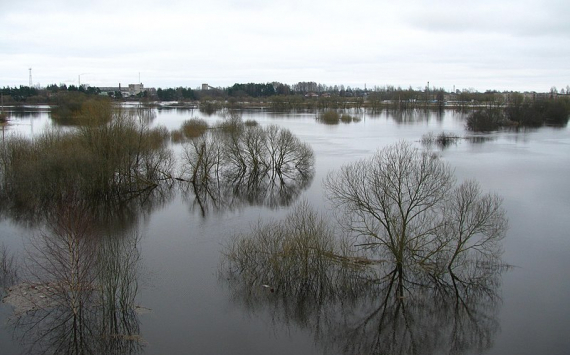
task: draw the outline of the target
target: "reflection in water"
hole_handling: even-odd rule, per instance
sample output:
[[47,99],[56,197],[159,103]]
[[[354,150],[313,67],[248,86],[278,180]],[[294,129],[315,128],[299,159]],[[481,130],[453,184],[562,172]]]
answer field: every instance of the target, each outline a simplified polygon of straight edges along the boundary
[[40,106],[7,106],[5,111],[8,115],[8,119],[36,118],[40,118],[47,112],[49,112],[49,106],[44,106],[38,105]]
[[427,122],[429,118],[429,115],[423,113],[424,111],[420,109],[404,109],[402,110],[393,110],[389,111],[389,114],[397,124],[416,124],[420,122]]
[[273,208],[283,206],[288,206],[296,200],[303,190],[309,186],[312,180],[313,174],[300,175],[297,180],[292,180],[286,184],[280,180],[263,175],[258,175],[242,176],[236,171],[234,176],[229,172],[223,178],[212,184],[202,185],[197,185],[184,183],[180,185],[184,199],[188,202],[192,209],[198,209],[202,216],[206,216],[209,212],[238,209],[247,205],[262,206]]
[[382,260],[375,260],[349,250],[347,242],[338,240],[335,233],[318,214],[305,204],[301,204],[283,221],[257,226],[251,235],[238,237],[226,249],[220,279],[227,283],[232,294],[232,300],[252,313],[269,312],[276,325],[294,325],[312,331],[316,341],[326,349],[351,354],[434,354],[441,353],[460,354],[489,349],[498,330],[497,312],[500,301],[498,294],[501,273],[505,270],[495,244],[484,260],[469,253],[450,273],[435,272],[428,268],[411,264],[399,271],[392,263]]
[[497,138],[497,137],[485,135],[481,135],[477,136],[468,136],[464,138],[470,142],[470,143],[474,145],[478,145],[498,139]]
[[7,196],[4,203],[0,208],[0,216],[5,216],[15,223],[28,227],[34,227],[41,226],[51,215],[58,204],[67,203],[77,203],[81,201],[89,211],[93,224],[105,228],[105,232],[127,233],[135,227],[141,219],[145,218],[171,201],[176,191],[170,184],[164,184],[140,192],[135,196],[123,201],[86,200],[82,198],[80,193],[74,190],[72,186],[67,190],[59,191],[60,201],[54,200],[40,208],[35,206],[12,204],[11,196]]
[[14,255],[10,251],[3,243],[0,243],[0,299],[2,299],[10,287],[18,282],[19,276],[18,278],[17,265],[16,260]]
[[136,233],[121,236],[101,233],[97,230],[87,207],[79,202],[59,205],[49,217],[47,230],[32,240],[28,248],[28,259],[26,268],[29,273],[29,280],[11,288],[6,301],[15,306],[15,314],[12,320],[16,330],[16,335],[27,348],[29,353],[64,354],[132,354],[141,352],[144,346],[139,334],[140,326],[134,302],[138,287],[137,277],[139,254],[137,243],[139,238]]
[[436,136],[433,132],[429,132],[429,133],[422,135],[421,142],[422,145],[425,149],[430,150],[436,147],[442,151],[448,148],[452,145],[456,145],[458,140],[462,139],[462,137],[457,136],[451,133],[442,132],[437,135]]
[[193,207],[198,207],[204,216],[209,211],[237,208],[244,205],[259,205],[273,208],[288,205],[296,199],[301,192],[309,186],[314,175],[314,162],[313,151],[307,144],[303,143],[288,130],[273,126],[265,128],[244,125],[240,122],[215,132],[211,132],[186,144],[183,155],[182,190],[186,198]]

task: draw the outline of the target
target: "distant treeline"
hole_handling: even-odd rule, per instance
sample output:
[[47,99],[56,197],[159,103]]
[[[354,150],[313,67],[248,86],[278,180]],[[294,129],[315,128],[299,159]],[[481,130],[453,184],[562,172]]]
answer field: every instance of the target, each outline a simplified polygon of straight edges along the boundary
[[20,85],[19,87],[6,87],[0,88],[0,92],[7,103],[15,102],[16,103],[36,103],[40,102],[45,103],[49,103],[51,98],[56,97],[58,93],[74,92],[78,92],[90,95],[98,95],[102,91],[96,87],[89,87],[72,85],[68,86],[64,84],[60,85],[53,84],[43,88],[39,88]]
[[210,114],[223,108],[235,109],[257,107],[265,107],[275,111],[302,110],[318,110],[367,109],[373,112],[379,112],[385,109],[406,110],[411,109],[437,109],[450,108],[470,111],[467,122],[468,129],[476,131],[490,131],[505,127],[537,127],[545,124],[560,125],[567,124],[570,113],[570,100],[569,89],[558,92],[554,87],[549,93],[527,93],[488,91],[482,93],[472,90],[448,92],[441,88],[407,89],[391,86],[375,87],[371,90],[354,89],[342,86],[328,86],[311,82],[301,82],[291,85],[274,82],[272,83],[258,83],[236,84],[226,88],[210,88],[202,90],[179,87],[144,91],[135,97],[122,98],[120,93],[103,94],[99,88],[69,85],[50,85],[43,89],[23,86],[17,87],[3,87],[0,91],[6,104],[37,103],[46,103],[53,106],[52,117],[62,124],[76,124],[82,120],[81,111],[107,104],[101,100],[141,100],[148,103],[155,101],[172,101],[197,105],[201,111]]
[[17,102],[21,102],[25,101],[30,98],[39,95],[39,90],[35,88],[26,86],[21,86],[19,87],[13,87],[15,88],[5,87],[0,89],[0,93],[3,95],[4,99],[10,99]]
[[543,125],[563,126],[568,123],[570,115],[570,97],[566,96],[562,96],[546,98],[535,100],[525,100],[522,94],[516,94],[509,104],[505,106],[490,107],[479,108],[470,112],[467,117],[466,125],[469,130],[481,132],[486,132],[498,130],[502,128],[533,127],[539,127]]
[[425,107],[451,107],[458,108],[489,106],[510,106],[520,101],[531,102],[565,97],[570,94],[570,88],[558,90],[553,87],[549,93],[534,93],[502,92],[490,90],[481,92],[471,89],[451,92],[441,88],[433,87],[405,88],[388,85],[364,89],[341,85],[327,85],[314,82],[300,82],[291,85],[278,82],[269,83],[237,83],[227,87],[214,88],[210,86],[205,90],[184,87],[147,89],[137,95],[126,97],[121,92],[103,93],[96,87],[53,84],[41,89],[26,86],[14,87],[5,87],[0,89],[6,102],[52,103],[56,95],[65,92],[78,92],[90,95],[108,95],[115,99],[124,100],[176,101],[181,102],[204,101],[227,101],[234,106],[240,103],[261,103],[276,109],[368,107],[373,109],[389,107],[403,109]]

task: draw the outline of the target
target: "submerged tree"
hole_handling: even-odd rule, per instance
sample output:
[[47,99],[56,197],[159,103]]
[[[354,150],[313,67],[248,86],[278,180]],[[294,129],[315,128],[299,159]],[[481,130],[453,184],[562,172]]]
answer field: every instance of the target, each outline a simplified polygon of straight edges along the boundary
[[383,149],[370,158],[343,167],[338,171],[329,174],[325,182],[327,196],[335,208],[340,223],[349,236],[355,240],[354,244],[391,261],[400,278],[404,276],[405,270],[417,267],[438,275],[450,271],[459,264],[466,253],[478,253],[476,260],[483,256],[505,236],[507,225],[505,213],[501,206],[501,198],[492,194],[482,194],[476,182],[466,182],[457,187],[450,167],[432,154],[422,152],[404,141]]
[[193,192],[195,202],[204,214],[209,206],[218,209],[222,207],[235,207],[243,204],[262,205],[271,207],[287,205],[311,182],[313,175],[314,156],[311,147],[302,142],[288,130],[273,125],[263,128],[257,125],[245,123],[238,116],[231,116],[215,130],[211,130],[201,137],[195,138],[184,145],[182,172],[180,180],[187,183],[183,188],[186,193]]
[[[452,272],[445,273],[425,267],[412,267],[412,261],[405,263],[404,278],[389,259],[372,259],[370,254],[354,245],[349,239],[339,238],[338,232],[325,218],[304,202],[297,205],[283,221],[273,221],[256,225],[250,233],[236,236],[226,248],[220,277],[227,282],[234,302],[251,312],[268,311],[275,323],[287,325],[295,324],[312,332],[317,342],[328,348],[338,349],[347,354],[460,354],[475,351],[482,352],[489,348],[498,329],[496,314],[500,299],[497,292],[504,267],[500,259],[500,245],[491,243],[487,246],[484,261],[478,253],[461,253],[462,262],[455,262]],[[470,201],[472,198],[463,198],[459,201]]]
[[471,131],[480,132],[488,132],[497,130],[503,126],[505,122],[505,115],[504,111],[498,108],[486,108],[473,111],[467,116],[466,124],[466,128]]
[[335,210],[340,229],[333,227],[307,204],[298,205],[282,222],[261,223],[249,233],[236,236],[226,251],[221,276],[228,282],[234,301],[253,311],[264,309],[270,312],[274,321],[286,324],[294,323],[313,332],[317,341],[328,347],[334,347],[348,354],[425,354],[482,352],[490,348],[498,326],[495,316],[500,299],[497,292],[501,273],[506,267],[501,260],[501,240],[505,236],[507,221],[498,196],[482,193],[476,182],[468,181],[456,186],[451,168],[435,155],[420,151],[404,141],[381,150],[371,158],[347,165],[329,174],[325,181],[326,193]]

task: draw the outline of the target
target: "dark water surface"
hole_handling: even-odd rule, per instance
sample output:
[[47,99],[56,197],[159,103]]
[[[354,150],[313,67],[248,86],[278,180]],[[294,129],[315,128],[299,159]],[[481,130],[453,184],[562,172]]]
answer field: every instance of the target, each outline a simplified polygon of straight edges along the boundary
[[[319,354],[368,353],[357,344],[369,344],[372,351],[374,341],[397,340],[412,336],[430,346],[416,348],[416,353],[446,353],[469,354],[481,351],[486,354],[569,354],[570,339],[567,335],[570,328],[570,194],[570,129],[546,127],[534,130],[473,134],[464,130],[464,116],[449,110],[442,114],[419,112],[400,114],[384,113],[377,115],[356,113],[362,120],[351,124],[325,125],[318,123],[312,113],[272,113],[264,111],[247,111],[242,119],[254,119],[263,126],[275,124],[288,129],[313,148],[316,160],[314,179],[296,200],[306,200],[323,211],[327,210],[321,182],[328,172],[352,161],[370,156],[377,150],[402,139],[419,146],[423,134],[444,131],[464,138],[442,150],[434,147],[443,160],[451,164],[458,180],[476,179],[484,191],[493,191],[502,196],[509,221],[509,230],[503,242],[503,261],[515,267],[503,273],[496,291],[500,298],[495,304],[478,306],[473,317],[480,320],[477,328],[472,324],[455,332],[446,330],[449,324],[468,324],[450,320],[445,311],[438,311],[437,300],[426,300],[420,308],[411,311],[416,317],[396,332],[394,337],[378,336],[378,326],[359,327],[357,323],[368,316],[375,300],[366,299],[355,308],[353,321],[337,318],[324,308],[319,312],[272,302],[271,295],[252,298],[233,288],[220,274],[221,251],[234,234],[247,232],[259,220],[283,218],[291,206],[268,207],[243,203],[202,213],[192,196],[176,190],[171,196],[133,220],[130,228],[140,234],[136,304],[149,310],[135,316],[142,339],[126,353],[157,354]],[[9,305],[0,304],[0,354],[16,354],[27,351],[16,328],[8,320],[13,311]],[[0,240],[11,252],[21,255],[25,242],[38,231],[4,217],[0,222]],[[43,109],[30,115],[17,114],[3,133],[18,132],[24,135],[36,134],[50,125],[49,114]],[[183,121],[192,117],[200,117],[212,124],[221,120],[219,116],[203,116],[199,111],[179,110],[158,110],[152,125],[164,125],[170,130],[178,129]],[[463,341],[451,341],[440,333],[462,335]],[[290,304],[304,304],[305,300],[289,299]],[[173,145],[176,155],[182,150],[180,145]]]

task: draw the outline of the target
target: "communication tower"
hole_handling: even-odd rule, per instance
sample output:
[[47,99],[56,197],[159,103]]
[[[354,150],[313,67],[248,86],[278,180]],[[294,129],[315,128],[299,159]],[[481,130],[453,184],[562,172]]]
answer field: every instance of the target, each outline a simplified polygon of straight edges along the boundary
[[29,87],[32,87],[33,83],[32,85],[32,68],[29,68]]

